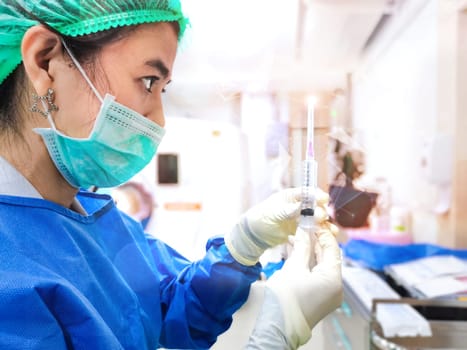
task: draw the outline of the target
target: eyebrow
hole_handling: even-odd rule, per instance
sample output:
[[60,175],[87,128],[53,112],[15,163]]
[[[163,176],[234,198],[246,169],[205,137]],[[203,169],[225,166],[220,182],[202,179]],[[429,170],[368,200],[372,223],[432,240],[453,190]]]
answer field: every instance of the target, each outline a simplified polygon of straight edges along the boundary
[[159,70],[161,73],[164,79],[166,79],[169,75],[170,71],[164,63],[159,59],[153,59],[155,60],[150,60],[145,62],[145,65],[147,65]]

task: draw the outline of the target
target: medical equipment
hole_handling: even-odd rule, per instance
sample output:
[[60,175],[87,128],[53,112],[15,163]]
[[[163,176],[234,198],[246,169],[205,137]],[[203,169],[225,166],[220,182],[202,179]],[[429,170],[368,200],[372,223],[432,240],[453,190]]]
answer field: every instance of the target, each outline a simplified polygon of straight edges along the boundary
[[[343,267],[344,289],[344,300],[341,307],[324,319],[322,324],[323,334],[323,348],[330,350],[404,350],[427,349],[452,350],[465,349],[465,335],[467,331],[467,321],[458,318],[467,308],[467,303],[458,299],[452,299],[416,298],[408,296],[399,296],[399,291],[403,295],[408,294],[401,286],[397,286],[398,292],[393,289],[393,284],[390,280],[386,281],[382,276],[359,267]],[[398,334],[385,335],[385,330],[391,329],[395,330],[399,327]],[[422,332],[428,325],[431,335]],[[381,311],[386,312],[388,317],[382,317]],[[414,309],[419,313],[415,318]],[[407,313],[409,307],[413,310]]]
[[[309,97],[307,103],[307,128],[306,151],[305,159],[302,163],[302,202],[299,223],[299,227],[309,234],[311,242],[311,246],[314,247],[314,240],[315,236],[313,230],[314,226],[314,217],[316,205],[317,175],[318,166],[314,156],[314,112],[316,101],[316,97]],[[310,259],[310,267],[313,267],[317,263],[313,253]]]

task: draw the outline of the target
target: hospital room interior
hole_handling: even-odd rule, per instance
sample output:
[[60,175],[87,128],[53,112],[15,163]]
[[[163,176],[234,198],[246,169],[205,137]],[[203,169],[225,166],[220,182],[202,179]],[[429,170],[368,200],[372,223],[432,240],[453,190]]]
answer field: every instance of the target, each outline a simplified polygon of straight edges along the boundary
[[[181,3],[190,23],[174,64],[172,80],[163,96],[167,133],[152,162],[126,184],[110,189],[118,206],[142,222],[147,232],[172,246],[189,259],[198,260],[205,252],[206,241],[212,236],[226,234],[245,211],[277,191],[292,187],[305,187],[312,183],[329,194],[328,216],[339,229],[337,237],[342,252],[343,302],[313,329],[311,339],[301,348],[318,350],[423,349],[467,349],[467,116],[467,0],[186,0]],[[287,260],[291,246],[285,244],[266,251],[261,258],[262,276],[252,287],[248,301],[235,313],[232,327],[220,336],[212,349],[241,349],[249,337],[261,304],[262,286]]]

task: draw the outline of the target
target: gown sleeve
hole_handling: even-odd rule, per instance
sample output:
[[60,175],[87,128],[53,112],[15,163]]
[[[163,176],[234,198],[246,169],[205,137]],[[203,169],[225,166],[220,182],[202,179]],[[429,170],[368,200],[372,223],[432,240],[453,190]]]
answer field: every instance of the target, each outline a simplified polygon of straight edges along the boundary
[[239,309],[247,299],[251,284],[259,278],[261,268],[260,263],[250,267],[239,264],[229,253],[222,237],[213,238],[208,241],[206,255],[200,261],[190,262],[170,247],[155,238],[147,236],[152,254],[155,260],[157,272],[160,281],[161,305],[163,321],[159,345],[169,348],[209,349],[215,342],[218,336],[231,326],[233,313]]

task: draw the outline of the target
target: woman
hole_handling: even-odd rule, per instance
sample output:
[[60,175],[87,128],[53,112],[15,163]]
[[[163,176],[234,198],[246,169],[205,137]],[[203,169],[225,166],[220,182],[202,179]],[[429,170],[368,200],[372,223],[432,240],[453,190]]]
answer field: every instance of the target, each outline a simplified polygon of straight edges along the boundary
[[[189,262],[162,242],[145,236],[139,224],[117,210],[111,197],[86,191],[90,186],[111,187],[126,182],[151,160],[164,133],[164,120],[161,99],[165,86],[170,82],[178,41],[183,35],[187,21],[183,15],[178,1],[103,0],[97,1],[3,0],[0,7],[0,215],[0,349],[154,349],[160,346],[184,348],[209,348],[230,325],[233,313],[245,302],[252,282],[257,280],[260,272],[259,257],[265,249],[283,242],[295,231],[299,205],[299,192],[290,190],[277,194],[246,213],[226,237],[218,237],[208,241],[206,256],[198,262]],[[325,222],[322,227],[330,234]]]

